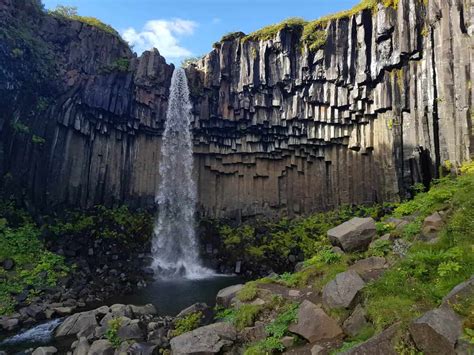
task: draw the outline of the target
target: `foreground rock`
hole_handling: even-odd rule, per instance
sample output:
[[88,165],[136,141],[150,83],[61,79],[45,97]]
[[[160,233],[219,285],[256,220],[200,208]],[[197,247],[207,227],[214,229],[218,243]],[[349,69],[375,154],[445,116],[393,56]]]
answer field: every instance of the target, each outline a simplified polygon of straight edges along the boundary
[[291,332],[301,336],[311,343],[323,340],[328,340],[336,338],[343,334],[342,330],[334,319],[330,318],[322,309],[309,301],[305,299],[300,306],[298,312],[298,318],[297,323],[290,325],[289,330]]
[[230,348],[236,339],[237,335],[235,327],[228,323],[222,322],[224,323],[217,323],[202,327],[176,337],[171,340],[171,350],[173,355],[184,354],[215,354]]
[[40,347],[33,351],[32,355],[52,355],[58,353],[58,350],[54,347]]
[[474,302],[474,275],[470,279],[458,285],[451,290],[449,294],[444,297],[442,303],[443,305],[452,307],[461,302],[463,302],[463,300],[472,299],[472,302]]
[[341,247],[345,252],[364,251],[367,249],[372,240],[376,235],[376,230],[375,221],[371,218],[360,218],[356,217],[328,231],[327,234],[329,239],[333,245]]
[[357,261],[352,265],[349,269],[357,272],[365,282],[369,281],[374,280],[380,277],[384,271],[388,268],[385,257],[369,257],[369,258]]
[[216,298],[216,304],[223,307],[227,308],[230,307],[231,303],[232,300],[243,287],[243,284],[239,284],[237,285],[230,286],[220,290],[217,295]]
[[352,337],[356,336],[363,329],[369,325],[366,318],[366,313],[364,309],[360,304],[354,310],[352,314],[344,321],[343,325],[344,333]]
[[348,355],[370,355],[374,354],[379,355],[397,355],[399,354],[395,351],[395,347],[398,341],[397,334],[400,328],[398,324],[395,324],[388,328],[378,335],[359,345],[341,354]]
[[330,309],[341,308],[351,308],[355,305],[359,291],[365,286],[365,282],[361,278],[358,273],[353,270],[349,270],[349,271],[338,274],[335,279],[327,284],[323,289],[322,295],[324,306]]
[[457,339],[462,335],[462,323],[458,316],[453,311],[447,307],[442,307],[426,313],[421,317],[416,320],[410,325],[409,329],[417,348],[427,354],[454,354],[456,353],[454,349]]

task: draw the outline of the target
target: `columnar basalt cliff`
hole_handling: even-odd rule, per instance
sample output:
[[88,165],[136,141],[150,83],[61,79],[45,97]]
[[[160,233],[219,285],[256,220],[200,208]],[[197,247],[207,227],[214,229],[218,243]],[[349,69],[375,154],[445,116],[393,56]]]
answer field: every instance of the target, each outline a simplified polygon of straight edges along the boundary
[[472,147],[472,54],[473,8],[471,2],[436,0],[425,2],[417,0],[400,0],[396,9],[380,6],[373,14],[369,9],[350,17],[331,20],[327,25],[328,36],[323,48],[313,53],[301,45],[301,31],[290,28],[280,31],[274,39],[256,42],[238,38],[218,43],[215,49],[190,70],[196,90],[196,153],[199,157],[200,199],[208,214],[215,215],[237,212],[245,215],[282,210],[290,214],[334,207],[341,204],[392,200],[405,193],[408,187],[419,181],[427,182],[437,174],[436,168],[444,162],[458,163],[469,158]]
[[[469,159],[473,149],[472,101],[474,6],[471,0],[400,0],[396,9],[380,7],[374,12],[366,10],[351,16],[327,21],[327,43],[314,53],[301,45],[301,31],[290,28],[283,29],[271,40],[253,41],[236,38],[218,43],[213,51],[187,70],[195,106],[194,136],[200,210],[205,216],[238,218],[257,215],[300,214],[344,204],[394,200],[407,193],[407,187],[419,181],[427,182],[437,174],[437,168],[446,161],[452,166]],[[137,58],[118,37],[86,24],[43,14],[36,16],[18,0],[0,0],[2,39],[0,43],[0,89],[2,93],[0,115],[2,144],[0,169],[4,187],[17,186],[35,203],[49,206],[68,205],[86,207],[99,203],[128,203],[135,206],[151,206],[158,186],[159,153],[172,67],[154,50]],[[20,75],[30,63],[23,58],[32,42],[24,39],[19,47],[11,38],[22,18],[30,20],[34,38],[51,58],[55,86],[42,95],[43,86],[28,90],[40,95],[25,94],[25,78]],[[33,106],[24,103],[31,95],[35,98]]]

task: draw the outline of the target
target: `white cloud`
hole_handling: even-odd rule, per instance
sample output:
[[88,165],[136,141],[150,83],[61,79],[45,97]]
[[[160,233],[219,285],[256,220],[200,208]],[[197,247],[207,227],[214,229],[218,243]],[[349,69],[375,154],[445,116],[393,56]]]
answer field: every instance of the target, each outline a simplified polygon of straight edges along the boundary
[[130,27],[122,32],[122,36],[130,45],[134,46],[134,50],[139,54],[148,49],[157,48],[162,55],[167,58],[179,58],[191,56],[192,52],[180,45],[180,37],[193,35],[198,24],[193,21],[176,18],[177,19],[167,20],[161,19],[148,21],[143,28],[141,32],[137,32],[134,28]]

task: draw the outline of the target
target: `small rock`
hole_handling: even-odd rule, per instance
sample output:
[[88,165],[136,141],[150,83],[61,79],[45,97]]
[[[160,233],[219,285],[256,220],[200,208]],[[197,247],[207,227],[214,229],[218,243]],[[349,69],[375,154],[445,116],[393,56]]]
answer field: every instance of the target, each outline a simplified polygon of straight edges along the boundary
[[11,331],[15,330],[19,328],[20,323],[19,319],[13,318],[7,318],[5,319],[1,319],[0,321],[0,325],[4,331]]
[[60,316],[65,316],[69,315],[74,311],[75,307],[56,307],[52,309]]
[[344,252],[363,251],[367,250],[368,247],[372,240],[376,235],[375,221],[371,218],[362,218],[356,217],[334,228],[330,229],[327,233],[329,239],[334,246],[340,246]]
[[443,225],[443,220],[441,215],[437,212],[436,212],[431,215],[425,218],[425,219],[422,226],[422,235],[429,239],[436,237],[437,233],[442,229]]
[[359,275],[354,270],[349,270],[349,271],[338,274],[334,280],[330,282],[323,288],[322,297],[324,306],[331,309],[336,308],[350,308],[355,305],[356,299],[360,291],[365,285],[365,283]]
[[90,347],[88,340],[84,337],[81,337],[78,341],[78,342],[74,350],[73,355],[87,355],[89,351]]
[[3,261],[3,268],[8,271],[13,269],[15,265],[15,263],[13,259],[8,258]]
[[226,308],[230,307],[231,303],[231,301],[243,287],[243,284],[240,284],[236,285],[230,286],[220,290],[217,295],[216,298],[216,304],[220,306],[222,306]]
[[290,332],[297,334],[301,336],[311,343],[322,340],[328,340],[336,338],[343,334],[342,330],[334,319],[330,318],[322,309],[311,302],[306,300],[301,303],[298,312],[297,323],[291,324],[289,328]]
[[348,270],[353,270],[357,272],[361,276],[364,281],[369,281],[374,280],[380,277],[387,267],[386,259],[382,257],[369,257],[369,258],[357,261]]
[[429,311],[412,323],[409,328],[412,337],[418,349],[428,354],[432,354],[436,353],[443,354],[456,354],[454,349],[456,341],[462,334],[462,323],[458,316],[448,307],[442,307],[437,309]]
[[302,262],[299,262],[295,265],[294,272],[296,272],[300,271],[304,268],[305,264],[303,260]]
[[343,325],[343,329],[346,334],[352,337],[356,336],[363,329],[369,325],[366,319],[366,313],[361,305],[357,305],[352,314],[344,321]]
[[324,354],[325,348],[319,345],[314,345],[311,349],[311,355],[320,355]]
[[130,307],[134,317],[138,317],[148,315],[156,315],[157,313],[157,311],[154,305],[150,304],[148,304],[144,306],[139,306],[131,305]]
[[296,298],[300,297],[301,295],[301,294],[300,290],[294,289],[292,289],[288,291],[288,293],[289,297]]
[[291,336],[284,336],[280,341],[285,348],[289,348],[293,345],[294,341],[294,338]]
[[262,322],[256,322],[254,326],[252,327],[246,327],[240,334],[242,340],[246,343],[250,343],[259,341],[264,339],[268,336],[265,330],[265,324]]
[[333,246],[331,249],[333,253],[341,255],[345,254],[344,253],[344,252],[341,248],[337,246]]
[[127,354],[140,355],[150,355],[154,354],[154,351],[157,347],[157,345],[150,343],[133,343],[129,348]]
[[55,354],[59,351],[54,347],[40,347],[33,351],[32,355],[50,355]]

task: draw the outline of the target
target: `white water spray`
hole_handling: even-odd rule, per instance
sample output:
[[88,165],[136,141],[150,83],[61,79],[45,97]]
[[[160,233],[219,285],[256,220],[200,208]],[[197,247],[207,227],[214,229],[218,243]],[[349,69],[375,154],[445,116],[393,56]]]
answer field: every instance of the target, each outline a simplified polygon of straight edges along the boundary
[[161,179],[156,200],[158,207],[158,216],[154,230],[153,246],[154,268],[159,277],[169,278],[182,277],[193,279],[211,276],[212,272],[201,265],[195,234],[195,222],[194,218],[197,192],[195,183],[192,175],[193,169],[192,138],[190,125],[192,120],[191,105],[189,98],[189,91],[185,71],[181,68],[177,68],[173,73],[170,90],[167,115],[161,151],[160,172]]

